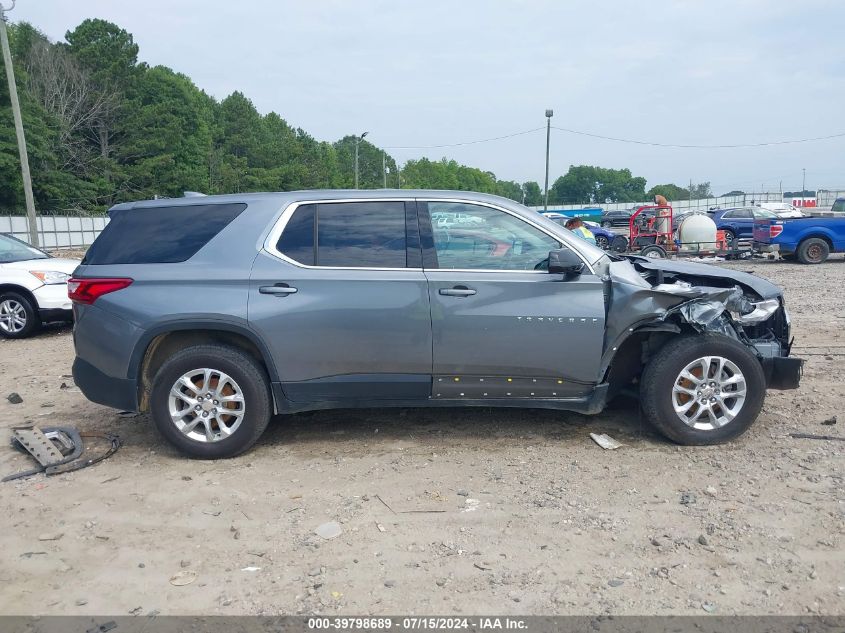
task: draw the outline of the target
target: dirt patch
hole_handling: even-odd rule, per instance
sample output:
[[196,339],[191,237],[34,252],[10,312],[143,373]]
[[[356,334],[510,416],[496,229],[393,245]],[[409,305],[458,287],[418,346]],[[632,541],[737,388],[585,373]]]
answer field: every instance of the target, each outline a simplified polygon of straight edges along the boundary
[[[745,436],[723,447],[685,448],[670,445],[640,421],[636,403],[622,400],[597,417],[535,410],[363,410],[310,413],[277,419],[253,451],[237,459],[204,463],[180,457],[161,439],[146,416],[127,418],[85,400],[68,377],[73,354],[69,328],[53,328],[28,341],[0,342],[0,445],[11,426],[29,422],[119,433],[126,444],[116,456],[92,468],[67,475],[0,484],[0,527],[4,548],[0,577],[0,614],[273,614],[321,613],[720,614],[845,614],[845,442],[790,439],[790,431],[844,436],[845,261],[839,258],[820,266],[759,262],[730,263],[729,267],[761,274],[786,288],[798,353],[809,359],[800,391],[770,392],[761,417]],[[0,474],[23,470],[26,459],[0,446]],[[607,433],[625,446],[604,452],[588,433]],[[343,533],[329,540],[315,534],[318,525],[338,521]],[[15,390],[24,400],[14,406],[4,397]]]

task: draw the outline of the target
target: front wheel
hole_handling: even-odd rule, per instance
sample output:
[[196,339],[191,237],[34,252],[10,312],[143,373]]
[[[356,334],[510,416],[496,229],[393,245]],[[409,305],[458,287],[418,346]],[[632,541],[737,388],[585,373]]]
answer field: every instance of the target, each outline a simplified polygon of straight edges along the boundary
[[612,226],[612,222],[608,220],[607,220],[600,222],[601,227],[608,228]]
[[41,326],[40,317],[33,304],[27,297],[15,292],[0,293],[0,336],[12,339],[24,338],[30,335]]
[[746,431],[756,419],[763,405],[766,387],[765,377],[759,360],[741,343],[721,335],[702,334],[680,337],[666,344],[651,359],[643,372],[640,391],[642,407],[647,419],[663,434],[674,442],[685,445],[705,445],[722,443],[737,437]]
[[608,238],[604,235],[595,235],[596,245],[603,250],[607,250],[609,247],[609,242]]
[[268,425],[272,412],[272,405],[268,379],[262,366],[248,354],[235,347],[213,344],[190,346],[175,354],[164,363],[155,376],[150,397],[152,417],[161,434],[182,452],[192,457],[207,459],[233,457],[249,449],[258,439]]

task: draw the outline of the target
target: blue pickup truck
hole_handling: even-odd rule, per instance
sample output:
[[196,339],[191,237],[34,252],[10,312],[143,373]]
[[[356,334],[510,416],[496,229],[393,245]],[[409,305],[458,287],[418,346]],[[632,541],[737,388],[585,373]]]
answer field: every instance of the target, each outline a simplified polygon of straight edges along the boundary
[[804,264],[818,264],[825,261],[830,253],[845,252],[845,218],[830,218],[808,217],[789,219],[755,219],[753,231],[754,250],[764,252],[778,251],[785,259],[795,259]]

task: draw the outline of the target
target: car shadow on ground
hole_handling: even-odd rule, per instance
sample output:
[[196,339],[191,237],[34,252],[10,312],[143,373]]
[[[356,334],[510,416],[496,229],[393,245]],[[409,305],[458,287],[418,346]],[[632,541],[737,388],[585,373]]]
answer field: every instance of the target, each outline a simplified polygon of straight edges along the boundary
[[521,439],[559,441],[589,439],[589,433],[606,433],[623,442],[648,442],[667,443],[642,419],[637,401],[626,398],[616,399],[602,414],[588,416],[570,412],[540,409],[468,407],[444,408],[340,409],[319,411],[276,417],[258,444],[266,446],[281,444],[295,447],[328,442],[416,441],[451,444],[470,441]]

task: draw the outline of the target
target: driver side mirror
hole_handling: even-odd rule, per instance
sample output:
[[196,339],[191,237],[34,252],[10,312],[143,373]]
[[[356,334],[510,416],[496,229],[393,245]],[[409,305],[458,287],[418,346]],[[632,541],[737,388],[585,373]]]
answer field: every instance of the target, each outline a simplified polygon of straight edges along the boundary
[[549,252],[548,269],[549,273],[566,275],[568,277],[580,275],[584,267],[584,263],[576,253],[569,249],[557,249]]

